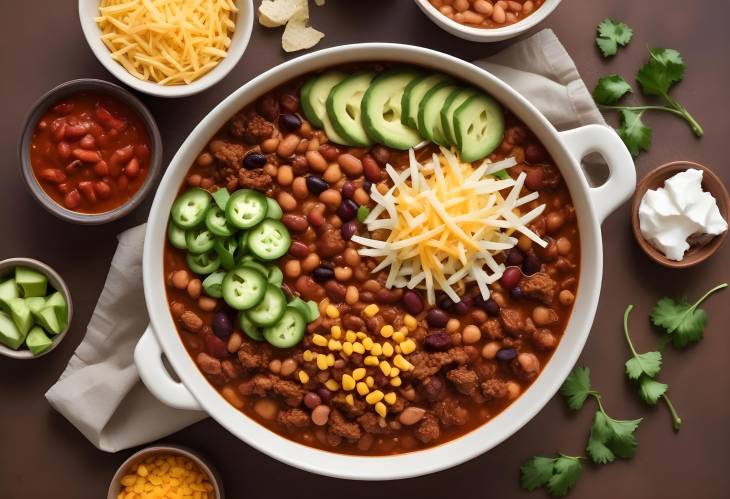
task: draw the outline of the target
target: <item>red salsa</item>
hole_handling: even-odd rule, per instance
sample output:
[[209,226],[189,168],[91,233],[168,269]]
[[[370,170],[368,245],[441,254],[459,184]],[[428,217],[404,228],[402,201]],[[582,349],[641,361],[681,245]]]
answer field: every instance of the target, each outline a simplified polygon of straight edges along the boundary
[[126,203],[143,184],[148,171],[151,153],[150,148],[150,138],[142,118],[125,104],[114,97],[96,92],[79,92],[64,98],[49,109],[38,122],[33,134],[30,153],[32,167],[36,179],[46,194],[59,204],[75,212],[93,214],[109,211]]

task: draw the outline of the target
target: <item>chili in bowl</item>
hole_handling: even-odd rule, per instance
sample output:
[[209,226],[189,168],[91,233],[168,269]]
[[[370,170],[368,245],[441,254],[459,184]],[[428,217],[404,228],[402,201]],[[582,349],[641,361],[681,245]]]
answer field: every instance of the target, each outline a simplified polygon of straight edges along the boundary
[[28,188],[45,209],[62,219],[81,224],[99,224],[115,220],[127,214],[140,203],[151,188],[161,166],[161,141],[158,128],[151,114],[139,100],[121,87],[101,80],[81,79],[62,84],[48,92],[35,104],[26,122],[20,144],[21,171]]

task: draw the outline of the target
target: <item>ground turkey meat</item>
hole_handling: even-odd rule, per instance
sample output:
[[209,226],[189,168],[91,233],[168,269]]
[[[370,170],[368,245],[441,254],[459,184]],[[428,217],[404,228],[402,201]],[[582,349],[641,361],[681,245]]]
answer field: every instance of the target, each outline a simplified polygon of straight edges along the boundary
[[336,409],[345,412],[349,417],[354,418],[361,416],[368,410],[368,404],[360,398],[354,398],[354,402],[352,406],[345,400],[346,394],[341,391],[338,391],[331,401],[331,406]]
[[262,169],[248,170],[242,167],[238,172],[238,177],[239,185],[243,188],[248,188],[263,192],[265,192],[269,190],[273,183],[273,178]]
[[492,340],[498,340],[504,337],[504,332],[503,334],[502,328],[498,319],[490,318],[479,326],[482,333],[487,339]]
[[469,418],[467,410],[460,406],[459,402],[455,399],[451,398],[447,398],[433,406],[433,410],[436,415],[444,426],[444,427],[459,426],[465,425]]
[[500,320],[503,327],[509,334],[518,337],[524,333],[525,324],[525,320],[522,314],[519,310],[507,308],[505,307],[500,310]]
[[359,440],[362,434],[360,427],[357,423],[353,422],[347,421],[338,410],[332,410],[328,421],[329,427],[329,432],[335,435],[346,439],[351,442]]
[[481,384],[481,389],[482,393],[487,400],[500,399],[504,398],[508,392],[507,388],[507,384],[503,381],[496,379],[489,379]]
[[296,407],[300,405],[304,396],[304,389],[298,384],[287,380],[283,380],[277,376],[272,376],[274,380],[273,389],[274,392],[284,398],[288,406]]
[[249,369],[264,368],[268,366],[270,360],[271,354],[267,347],[263,344],[259,345],[249,341],[244,341],[238,351],[238,358],[242,366],[243,367]]
[[340,254],[346,249],[346,243],[341,235],[340,230],[329,224],[325,224],[319,236],[317,243],[318,252],[321,257],[330,258]]
[[281,411],[280,410],[277,416],[277,421],[280,425],[285,427],[287,431],[292,432],[299,428],[303,428],[308,426],[310,422],[310,417],[303,411],[300,409],[295,408]]
[[527,297],[536,300],[548,305],[552,304],[558,289],[557,283],[547,274],[543,272],[538,272],[526,278],[521,285],[523,293]]
[[471,396],[476,392],[479,381],[479,379],[476,372],[465,367],[458,367],[460,368],[450,370],[447,374],[447,379],[453,384],[457,391],[467,396]]
[[215,150],[213,154],[216,159],[225,166],[235,170],[240,168],[244,157],[246,153],[246,149],[243,145],[235,143],[231,143],[223,141],[218,141]]
[[415,436],[421,443],[427,444],[439,438],[440,433],[438,420],[433,414],[426,414],[415,431]]
[[465,347],[456,347],[444,352],[440,352],[430,353],[421,351],[410,355],[407,359],[415,366],[411,374],[416,379],[423,380],[433,375],[446,366],[453,364],[463,365],[469,362],[471,358],[476,351],[472,346]]
[[358,421],[362,427],[365,432],[373,434],[386,434],[390,432],[390,428],[385,421],[378,417],[375,413],[371,412],[367,412],[359,417]]
[[259,144],[266,139],[270,138],[274,130],[274,126],[268,121],[259,115],[254,113],[250,113],[245,115],[239,114],[234,117],[230,124],[229,130],[232,136],[243,140],[249,144]]

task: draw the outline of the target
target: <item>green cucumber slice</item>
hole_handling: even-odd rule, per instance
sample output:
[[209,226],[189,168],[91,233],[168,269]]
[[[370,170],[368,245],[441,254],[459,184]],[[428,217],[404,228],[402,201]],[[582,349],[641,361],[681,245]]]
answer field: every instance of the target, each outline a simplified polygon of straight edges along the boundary
[[445,81],[431,88],[425,95],[419,104],[418,119],[418,129],[423,137],[439,145],[446,146],[450,145],[445,136],[442,126],[440,113],[448,97],[453,91],[459,88]]
[[245,311],[246,316],[255,324],[262,327],[271,326],[278,322],[284,313],[286,306],[286,297],[279,287],[269,283],[263,297],[257,305]]
[[329,118],[326,108],[326,102],[332,88],[346,78],[347,74],[337,71],[331,71],[313,78],[303,87],[300,93],[300,100],[304,114],[312,124],[319,128],[323,128],[330,141],[346,145],[354,145],[347,142],[345,138],[340,136],[333,126]]
[[16,349],[22,345],[25,339],[25,335],[20,332],[11,317],[4,312],[0,311],[0,342],[12,349]]
[[187,250],[192,253],[198,254],[207,252],[214,248],[213,247],[215,242],[215,235],[207,227],[203,226],[186,231],[186,235],[185,237]]
[[290,234],[285,226],[279,221],[270,219],[266,219],[249,231],[247,243],[252,254],[263,260],[274,260],[284,255],[289,249],[291,242]]
[[222,297],[222,284],[227,272],[222,271],[215,271],[209,275],[203,280],[202,284],[204,292],[209,296],[214,298],[218,298]]
[[332,88],[326,102],[327,114],[334,128],[340,136],[352,143],[361,146],[366,146],[373,144],[362,123],[362,114],[361,105],[363,96],[375,76],[375,73],[362,73],[349,76]]
[[229,224],[225,214],[225,211],[217,205],[213,205],[208,210],[205,217],[205,225],[207,229],[215,235],[221,237],[229,237],[237,230]]
[[441,82],[449,80],[448,76],[441,74],[430,74],[415,79],[409,83],[404,92],[402,100],[402,112],[401,119],[402,123],[415,129],[418,127],[418,117],[419,105],[425,95],[432,87]]
[[191,271],[200,275],[207,275],[217,270],[221,266],[220,257],[213,250],[208,252],[199,254],[195,254],[188,252],[186,255],[186,262]]
[[484,94],[478,94],[469,98],[455,111],[453,124],[454,132],[460,152],[461,161],[472,162],[485,158],[490,154],[501,144],[504,132],[504,118],[501,106],[492,98]]
[[240,189],[235,192],[231,196],[226,206],[226,218],[231,225],[237,228],[246,229],[252,227],[262,221],[266,216],[268,209],[267,198],[260,192],[250,189]]
[[238,318],[240,327],[247,336],[252,340],[261,342],[265,340],[261,329],[257,326],[247,317],[245,311],[240,311]]
[[227,188],[220,188],[212,194],[212,197],[217,206],[222,210],[225,210],[228,201],[230,197],[230,194]]
[[25,340],[26,345],[33,355],[39,355],[49,350],[52,345],[52,341],[45,333],[41,327],[35,326],[29,332]]
[[258,304],[266,291],[267,286],[266,277],[256,270],[248,267],[239,267],[228,272],[222,284],[222,296],[228,305],[237,310],[246,310]]
[[464,103],[467,99],[476,94],[475,90],[467,88],[462,89],[458,88],[451,93],[446,100],[440,113],[441,121],[441,126],[445,137],[449,144],[454,145],[458,145],[453,130],[453,117],[454,113],[459,106]]
[[404,150],[415,146],[422,140],[417,130],[401,123],[402,111],[402,99],[406,86],[419,75],[416,71],[408,69],[395,69],[385,72],[374,79],[362,98],[362,109],[363,123],[368,135],[383,145],[396,149]]
[[15,281],[17,285],[22,291],[24,297],[38,297],[46,295],[48,279],[43,273],[31,268],[22,266],[15,267]]
[[211,202],[210,194],[206,191],[200,188],[192,188],[185,192],[176,199],[171,208],[171,217],[177,226],[183,229],[191,229],[203,223],[207,211]]
[[168,224],[168,229],[167,231],[168,239],[173,247],[180,249],[187,249],[187,245],[185,237],[185,230],[179,227],[171,220]]
[[298,344],[303,339],[306,329],[306,322],[302,314],[297,310],[287,306],[284,313],[275,325],[264,328],[263,333],[265,339],[272,345],[279,348],[290,348]]
[[268,197],[266,199],[268,210],[267,208],[267,213],[266,217],[271,219],[280,220],[283,216],[283,210],[275,199]]

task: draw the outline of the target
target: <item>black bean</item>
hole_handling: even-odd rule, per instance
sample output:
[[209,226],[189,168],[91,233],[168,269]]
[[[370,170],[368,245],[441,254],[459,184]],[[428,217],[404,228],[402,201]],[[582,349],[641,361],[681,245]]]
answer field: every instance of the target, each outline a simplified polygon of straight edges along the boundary
[[316,196],[317,196],[329,188],[329,184],[321,177],[317,175],[310,175],[306,177],[306,184],[309,192]]
[[279,116],[279,128],[287,131],[292,132],[297,130],[301,127],[302,123],[301,119],[298,115],[291,113],[284,113]]
[[337,210],[337,214],[343,222],[348,222],[356,218],[358,206],[353,200],[349,199],[345,199],[340,205]]
[[341,235],[343,239],[347,241],[351,240],[352,236],[357,233],[357,221],[352,220],[342,225],[341,230]]
[[243,164],[245,168],[250,170],[264,167],[266,163],[266,156],[262,154],[258,153],[249,153],[244,157]]
[[522,264],[524,259],[524,253],[517,248],[511,248],[507,254],[506,263],[507,266],[518,266]]
[[513,348],[501,348],[496,354],[496,359],[503,361],[509,361],[513,359],[517,356],[517,351]]
[[530,275],[534,274],[540,270],[542,263],[540,259],[533,252],[529,252],[525,257],[524,261],[522,264],[522,272],[526,275]]
[[470,297],[463,297],[460,301],[454,304],[452,309],[452,313],[459,315],[463,315],[467,313],[472,305],[473,301]]
[[441,328],[445,327],[449,319],[448,315],[443,310],[437,309],[433,309],[429,311],[426,317],[428,324],[432,327],[437,328]]
[[233,327],[230,319],[226,313],[218,311],[214,316],[212,324],[212,329],[216,336],[223,338],[227,338],[232,333]]
[[434,333],[427,335],[424,341],[426,347],[431,350],[436,351],[443,351],[447,350],[452,346],[452,342],[451,337],[448,333],[442,332]]
[[352,198],[356,189],[355,185],[351,182],[347,181],[343,184],[341,192],[343,198],[348,199]]
[[334,278],[334,270],[330,268],[324,266],[320,266],[315,268],[312,274],[313,279],[318,282],[324,282],[330,280]]
[[518,300],[523,298],[524,294],[521,287],[520,286],[516,286],[509,291],[511,297]]
[[441,294],[437,300],[437,307],[447,312],[451,312],[455,304],[446,294]]

